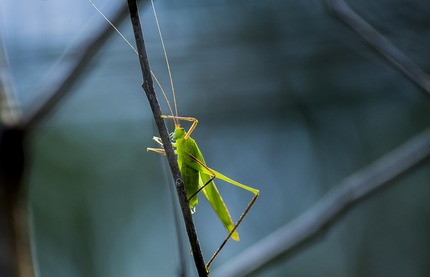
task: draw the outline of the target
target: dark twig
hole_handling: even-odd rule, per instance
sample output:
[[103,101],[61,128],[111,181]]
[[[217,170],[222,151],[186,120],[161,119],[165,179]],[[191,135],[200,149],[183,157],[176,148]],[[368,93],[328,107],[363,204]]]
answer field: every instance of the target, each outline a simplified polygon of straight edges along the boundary
[[[102,28],[96,34],[80,45],[73,51],[67,51],[56,64],[52,72],[59,71],[66,72],[54,80],[47,80],[46,84],[42,86],[42,91],[38,94],[45,96],[42,100],[33,104],[30,108],[30,111],[26,113],[23,124],[23,128],[27,130],[32,129],[52,112],[58,105],[61,100],[69,93],[76,83],[83,75],[90,62],[95,56],[107,40],[114,32],[113,28],[106,22]],[[128,8],[126,4],[121,6],[113,17],[111,21],[117,27],[127,16],[128,12]],[[76,57],[72,60],[70,60],[70,53],[76,53]]]
[[213,275],[226,277],[250,275],[281,259],[285,259],[295,251],[306,245],[322,234],[353,207],[362,202],[381,189],[395,183],[394,180],[415,168],[421,162],[430,156],[430,128],[411,139],[399,147],[370,165],[347,178],[329,192],[311,208],[292,222],[279,229],[251,247],[218,270]]
[[414,63],[402,52],[354,11],[353,11],[345,1],[341,0],[325,0],[330,11],[343,23],[350,27],[354,31],[378,52],[424,91],[426,95],[430,95],[430,79],[428,74],[421,70],[421,68]]
[[143,88],[145,92],[152,110],[153,114],[166,154],[171,171],[175,182],[181,208],[193,254],[194,259],[199,276],[207,276],[207,273],[197,236],[191,213],[189,206],[188,200],[186,196],[185,189],[174,152],[164,121],[161,117],[162,113],[158,102],[154,88],[145,46],[143,35],[141,28],[136,1],[134,0],[128,0],[131,21],[133,29],[142,72],[143,82]]

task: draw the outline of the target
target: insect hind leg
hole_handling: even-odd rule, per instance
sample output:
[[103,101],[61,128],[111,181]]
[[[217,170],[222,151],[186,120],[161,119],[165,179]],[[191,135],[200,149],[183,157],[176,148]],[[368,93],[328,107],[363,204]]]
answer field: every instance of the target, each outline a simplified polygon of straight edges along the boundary
[[232,235],[236,230],[239,226],[255,202],[259,194],[255,194],[246,208],[233,228],[227,236],[223,242],[210,259],[206,265],[207,270],[211,264],[215,259],[221,251]]
[[201,187],[194,193],[193,193],[191,197],[189,197],[188,201],[189,201],[194,197],[203,189],[213,181],[216,177],[214,176],[212,176],[210,180],[209,180]]

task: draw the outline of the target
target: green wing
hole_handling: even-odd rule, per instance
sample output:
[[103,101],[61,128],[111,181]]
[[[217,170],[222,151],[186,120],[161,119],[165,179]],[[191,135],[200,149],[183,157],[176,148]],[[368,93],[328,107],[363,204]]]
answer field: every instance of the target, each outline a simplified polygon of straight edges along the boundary
[[[185,154],[186,158],[185,157],[181,159],[180,165],[184,163],[190,168],[194,169],[197,174],[198,172],[199,178],[193,174],[187,174],[186,172],[194,170],[184,170],[187,168],[183,168],[181,172],[188,181],[188,185],[187,189],[191,195],[211,180],[212,176],[242,188],[251,192],[255,195],[259,194],[258,190],[244,185],[231,179],[220,173],[208,167],[200,150],[194,140],[190,137],[186,140],[187,141],[177,145],[177,150],[182,153],[181,155]],[[233,230],[235,225],[225,204],[218,190],[213,181],[202,189],[202,193],[207,199],[229,233]],[[231,237],[235,240],[240,240],[237,231],[234,231]],[[197,197],[190,199],[195,204],[197,204]],[[198,188],[194,187],[198,185]]]
[[[213,181],[208,185],[201,190],[205,196],[211,204],[217,214],[229,232],[234,228],[234,224],[227,208]],[[195,168],[200,172],[201,179],[200,186],[202,186],[208,182],[215,173],[215,178],[217,178],[242,188],[251,192],[255,195],[259,195],[259,190],[250,187],[242,184],[233,180],[222,174],[206,166],[206,167],[199,165],[199,169]],[[231,237],[235,240],[239,240],[239,236],[236,230]],[[203,163],[205,164],[203,159]]]
[[[202,189],[202,193],[207,199],[229,233],[233,230],[234,224],[229,212],[218,190],[213,181]],[[202,164],[206,165],[202,154],[199,148],[197,153],[199,157],[196,157],[190,154],[189,155],[191,158],[200,162],[195,162],[191,163],[191,166],[200,173],[199,186],[200,188],[207,183],[211,179],[212,173],[208,169],[201,165]],[[239,235],[237,231],[234,231],[231,237],[238,242],[239,239]],[[217,178],[218,178],[217,172],[215,173]]]
[[[207,199],[222,222],[229,233],[234,229],[234,223],[228,210],[213,180],[209,185],[202,189],[203,194]],[[208,182],[211,178],[210,176],[200,171],[201,181],[199,184],[202,186]],[[231,237],[238,242],[239,239],[239,235],[237,231],[234,231]]]

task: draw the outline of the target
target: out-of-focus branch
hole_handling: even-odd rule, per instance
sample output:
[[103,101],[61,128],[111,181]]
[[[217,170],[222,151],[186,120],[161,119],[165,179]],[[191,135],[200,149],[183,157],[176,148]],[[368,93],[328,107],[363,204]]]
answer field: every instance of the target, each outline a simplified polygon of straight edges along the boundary
[[0,36],[0,121],[2,125],[11,126],[17,125],[17,124],[21,119],[21,111],[19,110],[19,106],[13,90],[9,74],[7,56],[2,38]]
[[29,220],[27,210],[27,200],[25,190],[22,183],[25,167],[24,136],[24,132],[16,126],[20,120],[20,114],[8,74],[6,50],[5,52],[2,42],[0,40],[0,149],[0,276],[9,277],[30,277],[34,275],[31,254],[31,249],[29,233]]
[[136,0],[128,0],[131,21],[133,28],[143,79],[143,84],[142,86],[148,99],[163,145],[173,177],[176,183],[176,187],[182,212],[196,267],[199,276],[206,276],[208,275],[202,254],[194,224],[185,191],[185,188],[176,158],[164,121],[161,117],[162,113],[158,102],[154,88],[145,45],[138,12]]
[[23,184],[23,178],[25,167],[25,154],[24,144],[25,134],[22,130],[11,127],[7,127],[0,130],[0,228],[0,276],[25,277],[30,277],[34,275],[31,251],[29,221],[27,206],[27,198],[26,189]]
[[[25,134],[33,128],[56,108],[61,100],[69,93],[76,82],[82,75],[91,60],[113,32],[111,26],[107,23],[99,32],[75,49],[78,56],[73,60],[67,59],[67,52],[56,64],[54,70],[60,69],[65,73],[55,80],[47,80],[40,95],[46,96],[31,107],[29,111],[23,117],[13,93],[11,83],[8,78],[7,61],[3,46],[0,41],[0,180],[0,277],[30,277],[34,275],[31,252],[28,215],[25,190],[22,181],[25,170],[25,162],[26,154],[24,146]],[[128,9],[125,3],[114,16],[112,22],[118,26],[126,18]]]
[[[54,80],[47,80],[39,94],[44,96],[42,100],[35,103],[30,107],[30,111],[27,112],[23,121],[23,128],[27,130],[32,129],[52,112],[57,107],[59,103],[71,90],[78,80],[82,77],[85,70],[88,66],[90,62],[102,47],[108,38],[115,32],[111,25],[105,22],[102,28],[93,36],[86,41],[79,45],[72,51],[68,51],[61,57],[52,70],[53,71],[61,70],[64,74]],[[124,3],[112,18],[111,22],[117,27],[128,15],[128,6]],[[68,53],[77,53],[77,56],[71,61]]]
[[329,9],[333,14],[336,17],[354,31],[380,54],[417,85],[430,97],[430,76],[421,70],[421,68],[414,63],[401,51],[393,44],[375,29],[354,11],[350,7],[344,0],[325,0],[326,3]]
[[332,189],[310,209],[290,223],[274,232],[239,255],[217,270],[213,272],[213,276],[220,276],[225,277],[250,275],[281,259],[285,259],[295,251],[301,249],[323,233],[353,207],[367,199],[377,191],[393,183],[395,179],[415,168],[421,162],[430,156],[430,128],[411,139],[399,147],[370,165],[347,178]]

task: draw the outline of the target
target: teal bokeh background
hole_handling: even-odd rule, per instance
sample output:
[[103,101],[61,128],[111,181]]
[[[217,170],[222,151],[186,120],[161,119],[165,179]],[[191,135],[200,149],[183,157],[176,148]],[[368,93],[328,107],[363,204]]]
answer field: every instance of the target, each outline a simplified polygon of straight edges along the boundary
[[[400,73],[371,50],[359,37],[329,15],[321,1],[185,1],[163,0],[156,3],[174,77],[180,115],[198,117],[200,123],[193,134],[211,167],[247,185],[260,188],[261,196],[240,228],[241,243],[230,242],[214,264],[215,268],[302,213],[344,178],[393,149],[430,124],[430,99]],[[142,83],[136,54],[115,34],[109,41],[75,89],[59,108],[31,137],[32,162],[28,178],[38,265],[41,276],[173,276],[179,267],[172,207],[167,185],[169,180],[160,157],[145,150],[154,145],[150,138],[156,134],[147,102],[141,88]],[[347,215],[316,244],[299,253],[293,258],[268,268],[261,276],[429,276],[430,239],[429,162],[398,181],[395,185],[374,196]],[[40,98],[37,84],[62,72],[48,71],[66,48],[89,36],[102,20],[89,3],[82,1],[25,1],[24,5],[0,4],[1,28],[10,57],[10,67],[17,93],[24,110]],[[428,73],[430,65],[429,53],[430,6],[423,1],[351,1],[351,6]],[[224,238],[225,232],[206,202],[201,198],[195,219],[204,255],[207,259]],[[153,16],[147,6],[141,10],[151,66],[164,85],[168,86],[167,75]],[[218,181],[218,186],[234,217],[239,216],[253,195]],[[97,1],[98,6],[110,16],[120,1]],[[119,29],[133,42],[130,23],[126,21]]]

